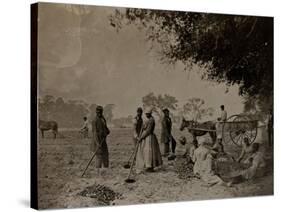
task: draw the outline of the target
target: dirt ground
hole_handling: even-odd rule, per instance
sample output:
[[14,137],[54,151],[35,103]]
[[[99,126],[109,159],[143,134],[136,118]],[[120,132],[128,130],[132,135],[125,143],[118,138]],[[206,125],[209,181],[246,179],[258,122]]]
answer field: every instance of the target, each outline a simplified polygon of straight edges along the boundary
[[[82,139],[80,135],[74,131],[61,131],[58,139],[52,139],[50,131],[46,133],[46,138],[39,140],[38,156],[39,196],[39,209],[56,208],[91,207],[95,206],[112,205],[122,205],[148,203],[153,203],[196,200],[241,197],[273,194],[273,178],[272,169],[264,177],[230,187],[218,186],[207,187],[200,179],[193,178],[183,179],[179,177],[179,164],[183,164],[185,160],[182,156],[186,148],[177,142],[177,159],[174,161],[168,161],[165,157],[163,167],[153,173],[148,173],[135,175],[136,183],[128,184],[124,182],[128,173],[128,169],[124,169],[123,167],[133,150],[133,146],[130,129],[111,129],[111,133],[108,138],[108,142],[110,158],[110,168],[98,175],[94,167],[94,160],[83,179],[81,175],[92,154],[89,149],[90,139]],[[88,187],[96,184],[108,187],[114,192],[120,194],[117,198],[107,202],[100,201],[97,197],[80,195]],[[239,150],[235,145],[226,144],[225,148],[227,152],[231,152],[234,157],[237,157]],[[268,166],[272,168],[272,152],[267,150],[266,158],[268,162]],[[177,132],[173,135],[177,138],[183,134],[190,139],[187,131]],[[221,171],[229,172],[234,165],[227,165]],[[157,137],[160,138],[158,132]]]

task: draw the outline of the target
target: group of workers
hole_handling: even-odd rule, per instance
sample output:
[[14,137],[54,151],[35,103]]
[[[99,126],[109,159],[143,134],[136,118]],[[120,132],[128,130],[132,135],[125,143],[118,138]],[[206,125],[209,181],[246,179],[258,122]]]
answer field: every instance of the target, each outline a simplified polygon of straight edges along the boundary
[[[259,143],[250,144],[249,139],[245,136],[243,143],[241,153],[238,159],[236,160],[231,156],[225,153],[220,134],[218,132],[216,142],[210,145],[205,137],[200,137],[191,141],[191,144],[188,145],[186,157],[189,162],[194,164],[193,169],[194,174],[198,175],[205,182],[210,185],[218,184],[223,185],[229,185],[253,178],[265,165],[265,161],[262,152],[261,154]],[[161,141],[163,148],[162,154],[161,155],[160,146],[158,140],[154,132],[155,128],[155,120],[152,114],[153,112],[153,108],[149,107],[144,110],[146,118],[144,121],[142,117],[143,113],[143,108],[137,108],[137,113],[133,120],[133,141],[136,151],[136,167],[137,173],[146,172],[154,172],[156,167],[160,167],[163,163],[162,157],[168,157],[168,160],[173,160],[175,157],[176,142],[172,134],[172,119],[171,121],[169,110],[166,108],[162,109],[163,115],[161,122]],[[97,169],[109,167],[109,155],[106,141],[107,137],[110,133],[105,119],[103,115],[103,106],[97,106],[96,111],[96,115],[91,124],[93,136],[91,144],[91,151],[96,152],[96,167]],[[249,168],[233,176],[227,180],[221,178],[216,172],[214,168],[214,165],[218,157],[225,157],[240,163],[249,163]],[[84,117],[84,124],[81,130],[81,132],[85,138],[88,138],[89,123],[86,117]],[[223,122],[227,120],[227,113],[222,104],[221,109],[221,115],[218,119],[219,122]],[[185,145],[187,140],[183,136],[180,140],[181,144]],[[246,160],[243,159],[247,156]]]
[[[193,169],[194,174],[201,178],[203,181],[209,185],[219,184],[220,185],[225,185],[229,186],[233,184],[243,182],[243,181],[252,179],[257,176],[261,176],[261,173],[264,173],[265,162],[264,155],[262,151],[260,151],[260,143],[256,143],[250,144],[249,140],[246,136],[243,141],[241,152],[237,160],[225,152],[221,139],[217,139],[216,144],[210,144],[205,137],[199,137],[198,140],[193,140],[190,145],[187,149],[186,157],[188,162],[194,164]],[[216,165],[219,158],[224,158],[228,161],[242,163],[249,167],[237,173],[227,173],[230,174],[226,179],[222,179],[216,171]],[[186,144],[186,140],[183,137],[180,141],[184,146]]]

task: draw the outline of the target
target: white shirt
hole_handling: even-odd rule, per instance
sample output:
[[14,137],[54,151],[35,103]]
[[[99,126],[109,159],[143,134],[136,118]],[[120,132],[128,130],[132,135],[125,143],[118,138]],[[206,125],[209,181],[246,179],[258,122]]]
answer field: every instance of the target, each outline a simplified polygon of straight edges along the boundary
[[226,121],[227,119],[227,112],[224,110],[221,111],[221,117],[220,115],[221,121]]
[[193,121],[198,122],[199,116],[199,111],[194,111],[193,115],[192,119],[193,117]]
[[86,122],[85,120],[82,128],[82,129],[86,129],[85,128],[89,129],[89,123],[87,119]]

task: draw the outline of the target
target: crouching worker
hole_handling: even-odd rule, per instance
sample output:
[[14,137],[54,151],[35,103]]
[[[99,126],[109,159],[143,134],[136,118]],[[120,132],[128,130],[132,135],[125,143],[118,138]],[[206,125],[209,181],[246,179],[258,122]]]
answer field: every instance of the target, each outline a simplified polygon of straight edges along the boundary
[[233,177],[232,178],[231,183],[232,181],[232,184],[240,183],[246,180],[250,180],[255,178],[264,176],[265,172],[265,169],[266,165],[263,153],[260,151],[259,150],[260,146],[259,143],[253,143],[252,146],[251,150],[251,154],[249,158],[246,161],[249,163],[250,167],[245,170],[242,171],[237,175]]
[[98,174],[101,167],[108,168],[109,166],[109,158],[108,147],[106,141],[107,136],[110,134],[106,121],[103,115],[103,109],[101,106],[97,106],[96,111],[96,116],[92,122],[92,127],[93,137],[91,145],[91,151],[96,152],[96,167],[98,170]]
[[186,150],[183,156],[186,157],[188,163],[193,163],[194,165],[194,153],[195,149],[199,148],[198,147],[198,141],[195,139],[193,139],[190,145],[187,145],[186,144],[187,142],[186,143],[186,138],[183,136],[179,138],[179,140],[182,145],[186,145],[186,148]]
[[224,151],[224,147],[222,141],[222,136],[220,133],[217,137],[215,144],[212,146],[212,150],[216,152],[217,152],[217,156],[216,157],[217,159],[222,161],[223,160],[228,160],[235,161],[235,160],[232,156],[228,154]]
[[199,146],[194,152],[193,161],[194,159],[194,165],[193,170],[194,174],[198,175],[207,185],[207,186],[220,185],[229,186],[232,184],[226,182],[219,177],[215,172],[213,168],[214,166],[214,159],[216,156],[217,152],[214,151],[210,149],[205,145],[206,143],[205,138],[201,137],[198,139],[199,145]]
[[241,152],[237,160],[238,163],[239,161],[239,163],[243,161],[243,159],[247,158],[252,151],[252,146],[249,141],[249,138],[245,137],[244,138],[242,143],[242,147]]

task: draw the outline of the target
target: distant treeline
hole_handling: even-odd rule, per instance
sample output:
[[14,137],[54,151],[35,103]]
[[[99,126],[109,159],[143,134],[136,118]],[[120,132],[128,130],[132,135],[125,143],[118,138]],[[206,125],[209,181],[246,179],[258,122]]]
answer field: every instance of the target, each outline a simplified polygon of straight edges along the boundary
[[[62,97],[56,97],[52,95],[45,95],[39,99],[39,118],[42,120],[53,120],[58,122],[60,128],[78,128],[82,126],[83,122],[83,117],[87,116],[91,120],[95,117],[97,104],[93,103],[90,104],[82,100],[78,100],[70,99],[67,100]],[[183,106],[179,108],[177,104],[178,100],[174,97],[166,94],[162,95],[155,95],[154,93],[150,93],[142,97],[143,107],[152,106],[154,109],[155,116],[157,121],[161,120],[162,116],[162,109],[167,107],[170,111],[170,115],[174,124],[180,124],[183,116],[186,116],[192,118],[194,113],[198,114],[198,120],[212,117],[214,110],[211,108],[205,106],[205,101],[199,98],[190,98]],[[124,117],[114,118],[114,112],[113,112],[115,105],[113,104],[104,105],[104,115],[108,123],[116,127],[128,127],[132,126],[133,116],[132,114],[128,114],[128,116]]]
[[[43,120],[53,120],[58,121],[59,127],[68,128],[80,128],[83,122],[83,117],[86,116],[90,119],[94,119],[97,104],[94,103],[90,104],[82,100],[66,100],[61,97],[55,97],[51,95],[46,95],[39,99],[38,107],[39,111],[39,118]],[[108,122],[111,122],[113,118],[113,112],[114,104],[108,104],[104,106],[104,115]]]

